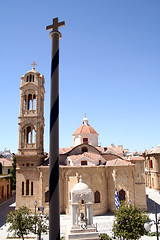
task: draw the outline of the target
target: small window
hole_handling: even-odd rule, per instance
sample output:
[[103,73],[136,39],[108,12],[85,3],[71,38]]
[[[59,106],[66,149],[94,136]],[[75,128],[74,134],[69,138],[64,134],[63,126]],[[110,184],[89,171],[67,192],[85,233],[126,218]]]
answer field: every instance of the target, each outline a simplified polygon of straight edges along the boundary
[[82,160],[81,163],[81,165],[87,165],[87,161],[86,160]]
[[31,195],[33,195],[33,182],[31,182]]
[[88,138],[83,138],[83,144],[88,144]]
[[28,81],[28,75],[26,81],[27,83]]
[[29,195],[29,180],[27,178],[26,183],[26,195]]
[[94,193],[94,197],[95,203],[100,203],[100,195],[99,191],[97,191]]
[[119,197],[120,201],[124,201],[125,199],[125,191],[123,189],[119,191]]
[[33,166],[33,163],[30,165]]
[[10,174],[10,169],[8,169],[8,174]]
[[31,165],[28,163],[27,162],[26,167],[29,167]]
[[85,204],[85,200],[83,199],[81,199],[81,204]]
[[21,165],[24,166],[24,163]]
[[49,202],[49,190],[45,192],[45,202]]
[[100,166],[102,162],[100,161],[102,160],[99,160],[99,164]]
[[88,148],[86,147],[82,147],[82,153],[87,152],[88,152]]
[[22,182],[22,195],[24,195],[24,182]]
[[149,163],[151,170],[153,167],[153,163],[151,159],[149,162]]

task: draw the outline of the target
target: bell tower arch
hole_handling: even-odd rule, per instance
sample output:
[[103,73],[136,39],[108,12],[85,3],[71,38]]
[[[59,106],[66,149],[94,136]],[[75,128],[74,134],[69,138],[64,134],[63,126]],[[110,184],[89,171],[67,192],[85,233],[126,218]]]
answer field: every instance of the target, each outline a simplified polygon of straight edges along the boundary
[[44,129],[44,96],[45,92],[44,83],[45,83],[44,76],[35,70],[35,62],[33,62],[33,66],[32,70],[28,71],[25,75],[21,77],[20,94],[20,102],[19,127],[19,138],[18,155],[43,155],[44,151],[43,147]]

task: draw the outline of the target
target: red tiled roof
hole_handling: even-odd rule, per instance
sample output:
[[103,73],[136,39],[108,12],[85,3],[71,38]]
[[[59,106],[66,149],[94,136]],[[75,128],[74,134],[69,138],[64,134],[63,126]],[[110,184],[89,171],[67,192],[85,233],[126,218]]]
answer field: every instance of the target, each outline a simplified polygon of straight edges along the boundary
[[63,154],[68,152],[74,148],[75,147],[71,147],[69,148],[59,148],[59,154]]
[[0,162],[2,165],[3,166],[8,166],[8,167],[12,166],[12,159],[2,158],[0,158]]
[[91,159],[95,161],[101,156],[99,154],[89,153],[85,152],[85,153],[77,155],[72,155],[68,157],[73,161],[74,161],[82,157],[86,157]]
[[123,160],[119,158],[116,159],[107,161],[106,166],[125,166],[134,165],[130,162],[125,160]]
[[98,133],[89,125],[84,124],[82,125],[75,131],[73,135],[75,135],[85,133],[93,133],[98,135]]
[[131,160],[136,161],[145,161],[145,158],[141,156],[132,156],[134,157],[129,157],[128,160],[133,161]]

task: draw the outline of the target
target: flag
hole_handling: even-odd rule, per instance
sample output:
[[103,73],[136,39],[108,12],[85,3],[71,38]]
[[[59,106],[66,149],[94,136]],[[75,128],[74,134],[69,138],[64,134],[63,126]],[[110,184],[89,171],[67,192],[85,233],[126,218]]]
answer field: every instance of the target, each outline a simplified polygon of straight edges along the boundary
[[115,188],[115,203],[116,209],[118,209],[121,203],[120,202],[119,196],[118,195],[117,188]]

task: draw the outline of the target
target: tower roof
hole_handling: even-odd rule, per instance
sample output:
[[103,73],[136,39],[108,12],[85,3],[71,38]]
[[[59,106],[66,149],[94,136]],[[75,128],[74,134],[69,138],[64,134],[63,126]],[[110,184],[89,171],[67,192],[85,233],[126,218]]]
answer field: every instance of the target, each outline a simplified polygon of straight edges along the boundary
[[97,134],[98,136],[98,133],[94,130],[95,129],[88,124],[88,118],[87,120],[86,115],[83,119],[83,123],[73,134],[73,135],[77,135],[85,133],[85,134],[89,134],[87,133],[92,134]]

